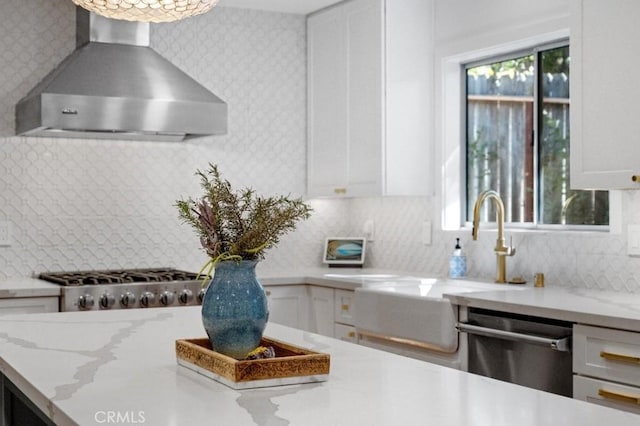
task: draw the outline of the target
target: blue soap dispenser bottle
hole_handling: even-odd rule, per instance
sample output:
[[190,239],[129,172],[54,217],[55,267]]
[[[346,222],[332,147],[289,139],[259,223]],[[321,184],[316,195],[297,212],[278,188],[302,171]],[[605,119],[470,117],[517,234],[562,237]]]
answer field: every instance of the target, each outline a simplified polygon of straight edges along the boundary
[[462,248],[460,245],[460,239],[456,237],[456,244],[452,254],[451,255],[449,261],[449,277],[454,278],[460,278],[466,276],[466,271],[467,267],[466,262],[466,257],[463,253]]

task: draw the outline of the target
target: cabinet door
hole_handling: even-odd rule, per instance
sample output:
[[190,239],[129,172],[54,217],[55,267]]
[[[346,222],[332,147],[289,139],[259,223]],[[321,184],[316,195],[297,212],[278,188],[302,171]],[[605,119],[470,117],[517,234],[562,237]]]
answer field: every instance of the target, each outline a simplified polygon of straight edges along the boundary
[[298,285],[296,286],[270,286],[265,288],[269,306],[269,321],[291,327],[309,331],[309,325],[308,317],[309,298],[307,286]]
[[331,337],[334,337],[334,312],[333,308],[334,302],[334,290],[330,288],[315,286],[309,286],[310,297],[309,322],[309,327],[308,331]]
[[59,310],[59,297],[29,297],[27,298],[20,298],[0,299],[0,315],[19,314],[39,313],[58,312]]
[[640,388],[600,379],[574,375],[573,382],[573,398],[576,399],[635,413],[640,415]]
[[640,144],[637,140],[638,100],[640,96],[640,86],[636,84],[634,70],[640,69],[640,57],[636,54],[640,49],[640,26],[637,21],[640,14],[640,3],[636,0],[617,0],[614,4],[597,0],[573,0],[571,6],[571,124],[571,187],[578,189],[599,189],[640,188],[640,182],[632,182],[632,176],[640,174]]
[[607,380],[629,384],[640,387],[640,333],[636,332],[589,326],[578,324],[574,326],[573,343],[574,348],[573,363],[574,372],[583,375],[601,378]]
[[353,307],[354,291],[344,290],[335,290],[334,305],[334,310],[335,322],[344,324],[349,325],[354,325],[353,316]]
[[386,105],[384,109],[386,130],[384,156],[385,173],[383,191],[385,195],[421,196],[433,194],[434,146],[432,134],[434,117],[432,88],[433,84],[433,23],[434,19],[433,2],[429,0],[387,0],[385,4],[385,30],[386,50],[385,89]]
[[348,111],[348,190],[350,196],[359,196],[382,195],[383,168],[382,164],[384,119],[383,114],[384,25],[383,18],[383,0],[357,0],[346,3],[347,43],[348,41],[347,57]]
[[308,59],[308,196],[361,196],[380,195],[382,178],[383,98],[383,0],[354,0],[310,16],[307,21]]
[[308,69],[308,196],[342,195],[342,191],[347,189],[348,169],[347,83],[346,65],[347,55],[347,45],[346,22],[341,8],[334,8],[312,16],[307,20]]

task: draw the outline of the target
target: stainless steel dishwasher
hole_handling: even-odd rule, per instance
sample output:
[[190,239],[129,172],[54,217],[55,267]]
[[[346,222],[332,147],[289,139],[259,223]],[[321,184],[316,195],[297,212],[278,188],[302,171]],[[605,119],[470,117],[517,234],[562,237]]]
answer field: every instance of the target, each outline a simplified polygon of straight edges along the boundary
[[565,396],[572,397],[572,360],[571,347],[572,323],[536,317],[472,308],[468,309],[468,321],[457,325],[458,330],[468,334],[468,372],[477,374]]

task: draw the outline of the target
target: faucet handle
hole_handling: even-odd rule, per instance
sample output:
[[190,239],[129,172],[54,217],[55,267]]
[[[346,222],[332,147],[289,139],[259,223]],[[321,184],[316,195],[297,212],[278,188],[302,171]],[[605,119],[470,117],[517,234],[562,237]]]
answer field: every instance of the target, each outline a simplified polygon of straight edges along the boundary
[[516,249],[513,247],[503,247],[503,249],[501,250],[496,250],[496,254],[500,256],[514,256],[516,253]]
[[498,247],[496,247],[496,254],[500,256],[513,256],[516,254],[516,250],[513,246],[512,237],[510,237],[510,242],[509,246],[504,246],[504,242],[498,244]]
[[506,251],[506,255],[509,256],[513,256],[516,254],[516,250],[514,246],[513,245],[513,238],[514,237],[510,236],[510,240],[509,247],[507,247]]

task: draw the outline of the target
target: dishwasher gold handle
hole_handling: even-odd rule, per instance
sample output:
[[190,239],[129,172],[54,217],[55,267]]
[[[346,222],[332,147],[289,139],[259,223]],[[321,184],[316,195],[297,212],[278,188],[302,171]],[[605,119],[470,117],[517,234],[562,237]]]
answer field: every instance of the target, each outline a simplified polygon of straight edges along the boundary
[[622,402],[636,404],[640,405],[640,396],[622,392],[616,392],[610,391],[603,389],[598,389],[598,395],[606,399]]
[[610,361],[615,361],[634,364],[640,364],[640,357],[614,353],[603,351],[600,352],[600,357]]

